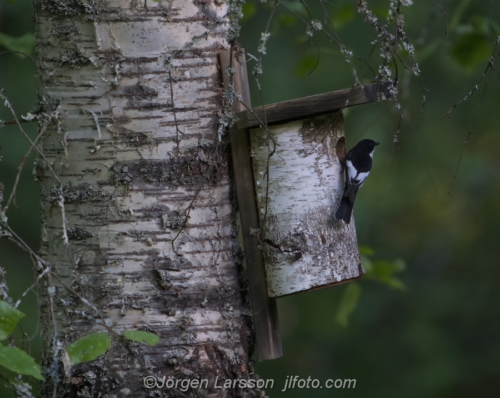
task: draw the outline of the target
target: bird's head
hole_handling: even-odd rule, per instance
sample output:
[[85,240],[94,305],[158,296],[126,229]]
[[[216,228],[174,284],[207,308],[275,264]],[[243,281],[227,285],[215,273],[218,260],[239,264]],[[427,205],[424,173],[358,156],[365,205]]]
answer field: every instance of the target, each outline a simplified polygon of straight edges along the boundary
[[360,141],[359,141],[357,145],[356,144],[357,149],[361,152],[369,153],[373,153],[374,150],[377,145],[379,145],[379,142],[376,142],[370,139],[364,139]]

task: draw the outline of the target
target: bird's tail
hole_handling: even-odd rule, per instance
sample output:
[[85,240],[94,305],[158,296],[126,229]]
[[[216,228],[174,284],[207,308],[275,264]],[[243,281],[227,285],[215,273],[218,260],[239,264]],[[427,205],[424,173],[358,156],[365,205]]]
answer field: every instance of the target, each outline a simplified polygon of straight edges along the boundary
[[336,212],[335,217],[340,220],[340,219],[344,220],[345,223],[349,224],[351,219],[351,216],[353,208],[353,202],[350,201],[349,197],[344,196],[343,195],[339,206]]

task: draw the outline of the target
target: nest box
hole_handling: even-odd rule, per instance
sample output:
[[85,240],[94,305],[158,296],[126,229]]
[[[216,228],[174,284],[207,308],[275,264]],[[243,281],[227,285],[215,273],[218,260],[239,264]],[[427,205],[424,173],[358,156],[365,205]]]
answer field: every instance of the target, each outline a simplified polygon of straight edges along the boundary
[[[283,296],[344,283],[359,278],[364,274],[359,255],[354,220],[349,225],[333,217],[343,194],[344,180],[341,162],[346,153],[342,112],[345,107],[377,101],[381,92],[387,89],[386,85],[373,84],[301,98],[251,109],[244,54],[232,58],[229,51],[220,54],[223,77],[226,87],[230,82],[243,100],[234,107],[239,122],[230,131],[235,182],[243,239],[259,360],[281,357],[281,349],[275,299]],[[234,72],[232,79],[223,72],[230,66]]]

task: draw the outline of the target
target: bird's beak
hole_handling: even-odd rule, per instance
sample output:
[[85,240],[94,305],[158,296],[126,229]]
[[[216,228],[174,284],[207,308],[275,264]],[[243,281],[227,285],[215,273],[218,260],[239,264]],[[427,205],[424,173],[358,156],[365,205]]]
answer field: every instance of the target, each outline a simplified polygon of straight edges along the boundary
[[380,143],[379,142],[375,142],[375,146],[378,146]]

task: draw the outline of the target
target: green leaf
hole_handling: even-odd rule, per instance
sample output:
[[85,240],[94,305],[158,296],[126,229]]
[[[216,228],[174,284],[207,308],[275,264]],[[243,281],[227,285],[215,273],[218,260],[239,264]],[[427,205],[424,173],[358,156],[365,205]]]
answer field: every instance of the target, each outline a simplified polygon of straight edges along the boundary
[[307,15],[307,11],[301,2],[295,1],[284,0],[280,0],[280,4],[282,4],[287,8],[295,13],[299,14],[300,15]]
[[390,277],[381,281],[383,282],[390,287],[396,289],[401,290],[405,289],[406,286],[404,284],[401,280],[395,277]]
[[358,303],[361,292],[361,286],[355,282],[350,282],[346,287],[343,292],[341,300],[339,306],[337,310],[336,318],[336,322],[340,325],[344,327],[348,326],[349,317],[356,307]]
[[490,19],[489,21],[489,25],[490,25],[495,35],[499,35],[500,33],[500,26],[497,22]]
[[18,37],[14,37],[1,33],[0,34],[0,44],[7,48],[8,50],[15,51],[20,51],[29,54],[32,52],[35,44],[35,38],[33,34],[27,33],[23,35]]
[[489,39],[488,35],[478,32],[467,33],[461,34],[450,49],[450,55],[458,64],[470,72],[477,66],[481,64],[486,64],[493,50],[493,46]]
[[297,17],[293,15],[289,14],[282,14],[278,16],[277,20],[280,27],[284,27],[284,28],[293,26],[297,21]]
[[141,331],[133,330],[125,330],[123,334],[127,339],[152,346],[157,345],[160,339],[159,336],[153,333]]
[[478,15],[476,15],[471,18],[470,19],[470,23],[472,24],[474,31],[479,32],[486,34],[488,33],[490,25],[490,18],[483,17]]
[[0,364],[6,368],[18,374],[32,376],[39,380],[45,380],[41,373],[41,369],[34,359],[24,351],[14,347],[5,346],[0,348]]
[[470,2],[470,0],[462,0],[462,2],[456,7],[455,12],[449,23],[449,30],[452,31],[458,26],[461,20],[464,13]]
[[71,365],[75,365],[84,362],[89,362],[106,353],[110,345],[111,341],[109,335],[104,332],[99,332],[84,337],[67,346],[67,352],[71,361]]
[[300,60],[295,70],[296,73],[299,77],[304,78],[308,75],[314,70],[317,65],[318,61],[318,56],[307,54],[300,59]]
[[405,289],[404,283],[394,276],[394,274],[404,271],[406,268],[405,262],[401,259],[397,259],[393,261],[389,261],[383,260],[373,261],[372,266],[370,273],[367,272],[367,276],[377,280],[393,288],[400,289]]
[[368,274],[370,274],[373,270],[373,264],[371,259],[367,256],[363,254],[360,254],[361,261],[363,268],[366,272]]
[[240,22],[242,22],[249,19],[255,14],[256,10],[257,7],[256,7],[255,3],[247,1],[242,7],[243,16],[240,20]]
[[360,254],[367,256],[373,256],[375,253],[374,249],[370,247],[366,246],[359,246],[359,250]]
[[0,340],[6,339],[9,335],[13,333],[20,319],[26,316],[21,312],[16,309],[6,302],[0,299]]
[[345,2],[332,16],[331,21],[335,29],[339,30],[353,20],[355,14],[353,6]]

